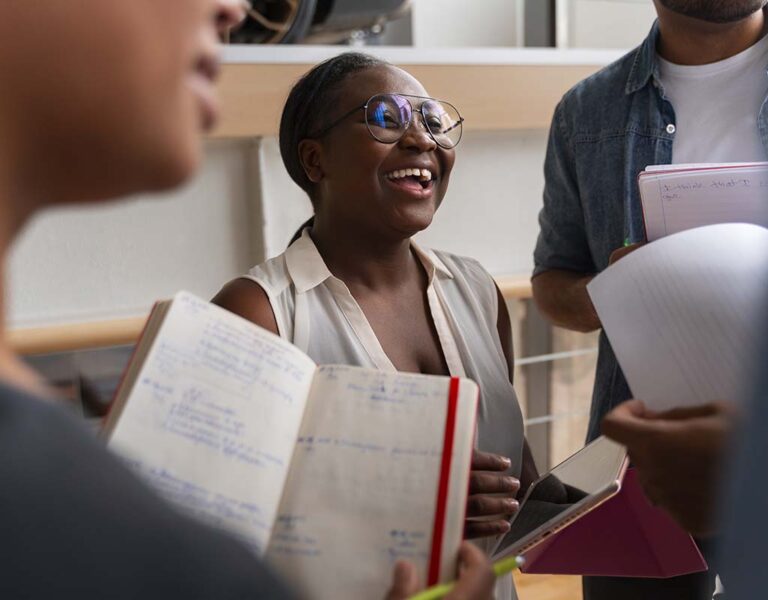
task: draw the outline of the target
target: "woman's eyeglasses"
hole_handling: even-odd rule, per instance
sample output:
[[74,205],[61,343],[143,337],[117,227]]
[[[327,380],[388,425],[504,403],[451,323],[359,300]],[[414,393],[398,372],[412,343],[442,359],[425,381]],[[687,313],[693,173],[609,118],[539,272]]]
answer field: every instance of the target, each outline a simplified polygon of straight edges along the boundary
[[[464,120],[452,104],[427,97],[402,94],[378,94],[371,97],[366,103],[351,110],[310,137],[317,138],[321,137],[352,114],[361,109],[365,110],[365,123],[372,137],[381,143],[392,144],[400,140],[411,125],[414,113],[420,113],[426,130],[438,146],[447,149],[454,148],[461,140]],[[415,109],[410,99],[423,100]]]

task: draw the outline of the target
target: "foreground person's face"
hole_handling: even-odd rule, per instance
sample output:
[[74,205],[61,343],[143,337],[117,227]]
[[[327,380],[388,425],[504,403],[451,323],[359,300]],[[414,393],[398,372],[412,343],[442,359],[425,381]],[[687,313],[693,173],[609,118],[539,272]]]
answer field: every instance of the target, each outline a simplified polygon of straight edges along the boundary
[[14,175],[30,186],[57,185],[51,192],[61,200],[89,200],[175,185],[188,177],[198,165],[201,152],[200,133],[214,124],[217,111],[213,82],[217,69],[217,29],[232,25],[239,9],[235,0],[1,0],[0,5],[0,141],[2,151],[13,154]]

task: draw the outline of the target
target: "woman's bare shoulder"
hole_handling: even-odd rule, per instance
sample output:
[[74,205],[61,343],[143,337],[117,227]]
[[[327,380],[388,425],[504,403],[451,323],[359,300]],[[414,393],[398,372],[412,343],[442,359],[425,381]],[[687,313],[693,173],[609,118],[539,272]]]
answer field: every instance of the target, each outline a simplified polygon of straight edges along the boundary
[[279,335],[276,319],[268,296],[265,290],[256,281],[243,277],[230,280],[214,297],[212,303],[222,307],[274,333]]

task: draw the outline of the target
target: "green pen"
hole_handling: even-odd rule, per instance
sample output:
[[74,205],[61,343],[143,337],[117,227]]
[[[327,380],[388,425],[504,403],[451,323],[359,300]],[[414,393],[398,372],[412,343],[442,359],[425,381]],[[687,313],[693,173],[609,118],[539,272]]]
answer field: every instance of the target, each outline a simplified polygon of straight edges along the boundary
[[[455,582],[439,584],[410,597],[408,600],[438,600],[444,598],[453,589]],[[498,577],[507,574],[520,567],[526,562],[523,556],[515,556],[509,558],[500,560],[493,565],[494,574]]]

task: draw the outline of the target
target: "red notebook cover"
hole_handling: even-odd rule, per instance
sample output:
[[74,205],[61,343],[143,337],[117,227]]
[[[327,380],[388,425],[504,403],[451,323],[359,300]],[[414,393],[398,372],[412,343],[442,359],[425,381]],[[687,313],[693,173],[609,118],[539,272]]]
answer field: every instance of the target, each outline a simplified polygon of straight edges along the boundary
[[634,469],[628,469],[620,491],[606,502],[524,554],[527,561],[521,570],[526,573],[634,577],[667,578],[707,570],[708,566],[691,536],[687,533],[663,510],[652,505],[641,489]]

